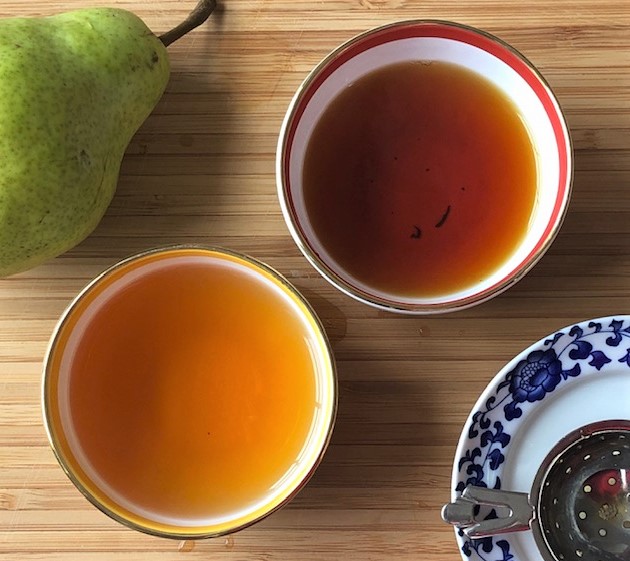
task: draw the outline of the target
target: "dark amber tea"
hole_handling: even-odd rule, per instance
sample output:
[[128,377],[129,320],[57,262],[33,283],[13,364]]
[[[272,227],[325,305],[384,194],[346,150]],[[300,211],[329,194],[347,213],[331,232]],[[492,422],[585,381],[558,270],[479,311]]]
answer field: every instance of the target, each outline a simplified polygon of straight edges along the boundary
[[322,115],[307,146],[303,174],[303,186],[306,209],[315,233],[328,254],[352,277],[378,291],[405,296],[437,296],[462,290],[486,279],[507,260],[526,233],[536,198],[537,182],[537,163],[531,139],[513,102],[484,77],[457,65],[440,62],[403,62],[381,68],[357,80],[337,96]]

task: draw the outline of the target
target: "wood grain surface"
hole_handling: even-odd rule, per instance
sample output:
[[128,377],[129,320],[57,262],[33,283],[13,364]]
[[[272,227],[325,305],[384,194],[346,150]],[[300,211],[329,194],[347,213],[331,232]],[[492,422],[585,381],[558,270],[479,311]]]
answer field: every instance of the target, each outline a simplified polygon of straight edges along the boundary
[[[171,47],[172,77],[164,97],[128,147],[115,200],[96,231],[74,250],[33,270],[0,281],[0,561],[111,561],[234,560],[242,561],[373,560],[455,561],[460,558],[452,530],[440,521],[440,506],[449,499],[451,465],[461,428],[475,400],[500,367],[532,342],[574,321],[630,311],[630,2],[625,0],[222,0],[221,9],[200,29]],[[575,147],[575,175],[572,202],[560,235],[542,261],[520,283],[493,301],[463,312],[431,318],[399,316],[370,309],[333,290],[305,261],[288,235],[276,196],[274,161],[278,131],[291,96],[305,75],[328,51],[355,34],[373,26],[407,18],[437,18],[469,24],[499,35],[527,56],[547,78],[565,110]],[[229,537],[192,543],[153,538],[122,527],[89,505],[58,467],[47,443],[40,411],[41,364],[55,322],[76,292],[107,266],[139,250],[179,242],[207,243],[245,252],[277,268],[306,295],[324,322],[337,358],[340,388],[339,414],[331,446],[315,477],[290,505],[253,527]],[[158,33],[183,18],[195,0],[109,0],[109,4],[134,10]],[[102,5],[108,0],[0,0],[0,17],[50,14],[84,6]]]

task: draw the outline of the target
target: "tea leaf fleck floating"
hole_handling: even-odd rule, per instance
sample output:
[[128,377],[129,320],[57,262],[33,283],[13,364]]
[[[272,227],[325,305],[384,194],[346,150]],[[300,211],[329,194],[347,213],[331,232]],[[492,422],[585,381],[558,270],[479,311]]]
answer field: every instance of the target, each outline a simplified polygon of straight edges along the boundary
[[420,239],[422,234],[422,232],[420,228],[417,226],[415,225],[413,226],[414,230],[410,237],[416,239]]
[[450,213],[451,209],[451,205],[448,205],[448,207],[439,221],[434,227],[439,228],[443,226],[443,225],[446,221]]

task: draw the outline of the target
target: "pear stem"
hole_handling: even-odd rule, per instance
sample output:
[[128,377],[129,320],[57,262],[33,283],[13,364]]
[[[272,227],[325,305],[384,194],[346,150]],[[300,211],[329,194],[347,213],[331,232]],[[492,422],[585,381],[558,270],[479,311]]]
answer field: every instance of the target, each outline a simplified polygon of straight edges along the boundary
[[167,46],[176,41],[189,32],[199,26],[207,20],[214,10],[217,4],[216,0],[200,0],[195,8],[191,12],[186,19],[174,28],[158,37],[164,45]]

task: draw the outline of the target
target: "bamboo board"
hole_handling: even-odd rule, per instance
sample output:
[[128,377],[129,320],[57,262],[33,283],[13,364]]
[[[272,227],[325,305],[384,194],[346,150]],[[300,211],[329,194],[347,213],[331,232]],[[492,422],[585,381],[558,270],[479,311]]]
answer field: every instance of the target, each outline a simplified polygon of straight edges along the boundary
[[[629,311],[630,300],[630,2],[615,0],[417,0],[224,0],[220,11],[202,28],[171,47],[172,79],[160,104],[133,139],[123,163],[117,196],[97,230],[78,247],[49,263],[0,282],[0,561],[167,561],[174,560],[303,561],[328,559],[453,561],[460,558],[452,530],[440,521],[440,506],[449,500],[452,459],[461,428],[477,397],[500,367],[532,342],[575,321]],[[526,55],[546,77],[562,104],[572,132],[575,151],[575,180],[570,210],[560,234],[546,256],[519,284],[489,303],[456,314],[426,318],[396,316],[370,309],[335,291],[312,270],[290,239],[276,197],[274,158],[278,131],[290,98],[305,75],[330,49],[357,33],[377,25],[411,17],[453,20],[494,32]],[[304,293],[324,322],[337,358],[340,386],[339,415],[331,446],[314,478],[290,505],[255,526],[229,537],[199,542],[177,542],[146,536],[120,526],[90,506],[64,476],[47,444],[40,413],[40,370],[47,342],[58,317],[74,295],[95,275],[124,256],[155,246],[184,242],[207,243],[245,252],[277,268]],[[156,32],[167,29],[192,7],[193,0],[112,1],[108,4],[135,10]],[[0,17],[46,14],[103,3],[95,0],[0,0]]]

